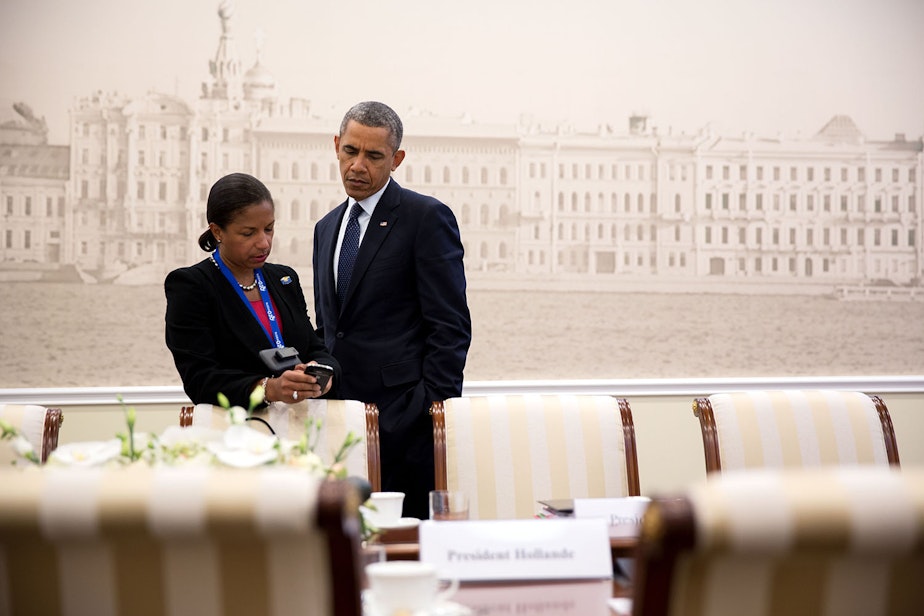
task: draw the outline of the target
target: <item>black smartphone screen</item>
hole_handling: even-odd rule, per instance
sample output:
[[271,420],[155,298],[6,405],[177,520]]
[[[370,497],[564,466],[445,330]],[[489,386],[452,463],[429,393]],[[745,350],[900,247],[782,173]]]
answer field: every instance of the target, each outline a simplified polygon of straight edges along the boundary
[[305,369],[305,373],[315,377],[322,391],[323,391],[333,374],[333,369],[329,366],[321,364],[308,364]]

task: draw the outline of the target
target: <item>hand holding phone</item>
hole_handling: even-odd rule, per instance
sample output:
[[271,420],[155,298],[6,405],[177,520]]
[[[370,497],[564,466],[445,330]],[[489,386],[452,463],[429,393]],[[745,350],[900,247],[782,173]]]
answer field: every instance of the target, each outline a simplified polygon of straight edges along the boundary
[[305,368],[304,372],[315,377],[322,393],[323,393],[328,383],[334,372],[332,367],[324,364],[308,364]]

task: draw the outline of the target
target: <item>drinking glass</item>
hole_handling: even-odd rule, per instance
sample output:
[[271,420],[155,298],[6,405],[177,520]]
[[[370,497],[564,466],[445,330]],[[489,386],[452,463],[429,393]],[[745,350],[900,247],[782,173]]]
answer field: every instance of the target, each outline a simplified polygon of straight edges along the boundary
[[368,588],[368,579],[365,570],[366,566],[374,563],[385,562],[387,559],[386,549],[383,544],[375,542],[363,541],[361,545],[360,558],[362,572],[361,581],[363,588]]
[[436,490],[429,493],[429,511],[431,520],[467,520],[469,517],[469,505],[467,495],[463,492],[458,491]]

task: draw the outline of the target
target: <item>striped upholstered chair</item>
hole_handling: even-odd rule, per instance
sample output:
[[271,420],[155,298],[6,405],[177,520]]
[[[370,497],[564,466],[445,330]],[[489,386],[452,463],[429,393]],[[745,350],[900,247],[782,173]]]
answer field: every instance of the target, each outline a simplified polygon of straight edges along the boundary
[[604,395],[497,395],[455,398],[433,404],[430,411],[433,416],[437,489],[461,490],[469,495],[470,517],[474,519],[510,519],[534,517],[541,509],[539,499],[639,496],[639,480],[634,428],[630,406],[626,400]]
[[[0,418],[18,430],[20,434],[28,440],[41,461],[45,462],[52,451],[57,448],[60,428],[63,422],[63,415],[61,409],[34,405],[28,405],[0,404]],[[0,466],[7,465],[15,458],[5,443],[0,446]]]
[[[312,399],[289,405],[273,405],[262,411],[255,413],[253,419],[248,425],[293,440],[299,440],[304,433],[306,419],[317,419],[322,423],[315,450],[325,463],[330,463],[349,431],[363,438],[364,446],[357,446],[346,460],[347,475],[367,479],[373,491],[380,491],[381,476],[378,416],[378,409],[375,404],[349,400]],[[194,406],[183,406],[180,412],[180,426],[200,425],[223,429],[229,426],[228,411],[221,407],[207,404],[201,404]]]
[[101,469],[47,468],[36,472],[0,469],[0,614],[185,615],[304,615],[357,616],[360,612],[357,505],[358,497],[347,482],[324,482],[304,472],[283,468],[248,470],[213,468],[167,468],[132,467]]
[[677,496],[653,499],[644,516],[636,561],[633,612],[635,616],[781,616],[858,615],[916,616],[924,613],[924,468],[902,469],[888,466],[844,466],[806,469],[765,469],[723,472]]
[[899,465],[899,455],[893,426],[886,406],[879,397],[857,392],[825,390],[782,390],[778,391],[748,391],[718,394],[693,400],[693,412],[699,418],[703,439],[707,472],[760,467],[807,467],[827,465]]

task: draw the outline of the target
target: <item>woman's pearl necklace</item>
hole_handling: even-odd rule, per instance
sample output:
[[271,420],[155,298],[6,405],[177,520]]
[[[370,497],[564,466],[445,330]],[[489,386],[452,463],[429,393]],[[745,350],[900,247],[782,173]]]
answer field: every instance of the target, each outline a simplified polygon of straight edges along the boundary
[[[249,285],[244,285],[239,282],[236,282],[243,291],[250,291],[255,289],[257,285],[257,281],[255,276],[253,283]],[[217,262],[211,254],[209,258],[216,268],[221,269]]]

